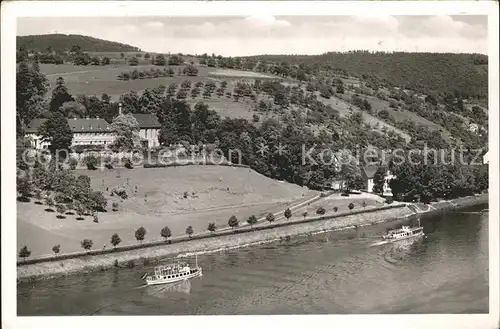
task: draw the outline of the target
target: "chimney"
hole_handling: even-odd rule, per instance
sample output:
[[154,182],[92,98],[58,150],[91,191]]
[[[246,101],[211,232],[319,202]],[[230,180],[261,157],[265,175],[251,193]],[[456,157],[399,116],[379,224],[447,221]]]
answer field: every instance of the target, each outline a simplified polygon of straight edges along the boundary
[[121,115],[122,113],[122,103],[121,102],[118,104],[119,108],[119,114],[117,115]]

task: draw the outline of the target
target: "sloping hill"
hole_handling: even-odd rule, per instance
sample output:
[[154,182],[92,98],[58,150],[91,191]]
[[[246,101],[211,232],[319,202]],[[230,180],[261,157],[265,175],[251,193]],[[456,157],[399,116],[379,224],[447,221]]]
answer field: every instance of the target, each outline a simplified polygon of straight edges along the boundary
[[[99,214],[99,223],[93,223],[91,216],[85,216],[85,220],[76,220],[76,215],[68,215],[63,219],[56,219],[57,213],[44,211],[48,207],[31,203],[17,203],[17,240],[19,249],[26,244],[32,249],[32,257],[50,254],[53,245],[60,244],[62,252],[70,252],[81,251],[80,241],[85,238],[93,240],[96,249],[105,244],[109,245],[110,238],[113,233],[118,233],[125,245],[136,242],[134,231],[142,225],[147,229],[146,241],[161,240],[160,231],[165,225],[170,228],[174,237],[184,234],[187,226],[191,225],[195,232],[206,232],[209,221],[215,223],[220,228],[226,226],[229,218],[234,214],[242,224],[252,215],[260,217],[270,212],[274,213],[313,197],[319,193],[300,186],[274,180],[261,175],[250,169],[222,166],[192,166],[183,167],[123,169],[90,171],[86,170],[76,170],[75,175],[85,174],[91,178],[92,187],[103,192],[108,201],[108,211]],[[127,199],[121,199],[115,195],[111,196],[111,191],[119,186],[128,193]],[[113,201],[118,204],[118,211],[112,211]]]
[[49,34],[45,35],[17,36],[17,48],[23,46],[26,48],[41,51],[46,51],[48,47],[49,47],[58,52],[62,52],[68,50],[70,50],[73,45],[78,45],[82,51],[89,52],[123,52],[140,51],[140,48],[129,45],[81,35]]
[[488,75],[487,70],[488,56],[479,54],[429,53],[418,53],[396,52],[392,53],[360,51],[343,52],[332,52],[320,55],[273,55],[255,56],[256,59],[272,62],[286,61],[290,64],[304,65],[322,70],[332,70],[341,74],[351,75],[362,77],[366,80],[384,82],[397,87],[406,88],[425,93],[432,91],[453,93],[456,89],[464,96],[476,96],[487,97],[488,91]]

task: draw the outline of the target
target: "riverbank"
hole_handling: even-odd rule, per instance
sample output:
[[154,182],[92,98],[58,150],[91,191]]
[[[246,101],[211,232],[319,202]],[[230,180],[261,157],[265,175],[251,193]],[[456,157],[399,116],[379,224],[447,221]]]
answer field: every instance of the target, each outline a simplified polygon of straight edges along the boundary
[[487,203],[488,194],[481,195],[431,204],[426,210],[418,211],[405,204],[390,205],[380,208],[354,211],[350,213],[317,217],[278,223],[253,230],[249,228],[243,229],[237,234],[229,232],[216,236],[184,241],[173,244],[163,244],[140,249],[97,255],[90,255],[82,257],[18,266],[17,271],[18,282],[24,282],[57,277],[71,274],[105,270],[116,266],[121,267],[143,266],[160,260],[168,256],[187,255],[221,250],[271,242],[289,237],[325,231],[337,231],[350,229],[361,226],[387,222],[408,217],[420,213],[428,214]]

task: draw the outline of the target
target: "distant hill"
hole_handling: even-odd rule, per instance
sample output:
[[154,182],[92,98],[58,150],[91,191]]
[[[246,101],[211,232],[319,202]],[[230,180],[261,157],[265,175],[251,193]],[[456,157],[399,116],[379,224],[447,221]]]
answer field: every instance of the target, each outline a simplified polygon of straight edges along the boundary
[[57,52],[62,52],[71,49],[73,45],[77,45],[85,52],[133,52],[142,51],[138,48],[130,45],[104,40],[87,36],[80,35],[50,34],[45,35],[17,36],[17,49],[22,46],[29,50],[46,51],[48,47],[50,47]]
[[273,62],[285,61],[291,64],[304,64],[311,67],[328,70],[337,70],[346,74],[360,77],[364,75],[383,81],[393,86],[411,89],[425,93],[431,91],[452,93],[456,90],[465,96],[471,96],[488,97],[488,56],[479,54],[431,53],[417,53],[397,52],[391,53],[381,52],[353,51],[344,53],[334,52],[327,53],[320,55],[271,55],[255,56],[255,58]]

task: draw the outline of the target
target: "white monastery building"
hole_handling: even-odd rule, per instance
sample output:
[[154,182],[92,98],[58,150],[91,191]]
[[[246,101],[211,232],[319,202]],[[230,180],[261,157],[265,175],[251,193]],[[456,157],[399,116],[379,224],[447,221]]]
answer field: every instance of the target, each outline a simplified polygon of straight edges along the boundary
[[[109,145],[114,141],[116,136],[111,129],[111,125],[101,118],[75,118],[68,119],[68,123],[73,133],[73,137],[72,146],[82,145],[80,146],[100,145],[105,146]],[[139,123],[139,136],[144,146],[150,148],[159,146],[158,136],[161,126],[155,116],[150,114],[132,114]],[[36,149],[46,149],[50,143],[42,141],[38,133],[38,128],[48,119],[34,119],[25,127],[25,136],[30,138],[32,147]]]

